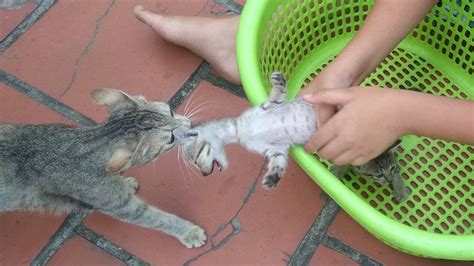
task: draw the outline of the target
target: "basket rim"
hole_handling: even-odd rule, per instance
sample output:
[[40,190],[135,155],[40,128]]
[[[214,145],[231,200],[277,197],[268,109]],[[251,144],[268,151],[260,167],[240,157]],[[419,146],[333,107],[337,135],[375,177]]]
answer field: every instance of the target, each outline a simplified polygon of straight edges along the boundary
[[[294,147],[291,151],[292,156],[303,170],[333,199],[356,221],[377,238],[401,251],[415,255],[441,259],[462,260],[474,260],[474,235],[444,235],[426,231],[411,227],[393,219],[381,213],[359,197],[341,182],[320,162],[312,155],[304,151],[302,147]],[[266,101],[267,97],[263,79],[260,75],[258,56],[258,35],[262,26],[261,22],[269,5],[277,6],[277,1],[247,0],[241,15],[237,39],[237,61],[243,87],[246,94],[252,105],[256,105]]]

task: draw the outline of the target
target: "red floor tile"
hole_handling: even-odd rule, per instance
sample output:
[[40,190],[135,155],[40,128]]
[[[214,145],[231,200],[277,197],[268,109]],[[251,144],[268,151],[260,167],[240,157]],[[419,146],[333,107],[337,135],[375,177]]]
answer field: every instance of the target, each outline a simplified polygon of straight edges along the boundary
[[[196,14],[208,2],[204,0],[188,1],[168,1],[164,3],[150,0],[136,0],[132,1],[117,1],[107,16],[103,19],[94,42],[88,53],[84,55],[77,66],[76,77],[69,90],[60,100],[94,118],[102,117],[104,113],[96,109],[90,99],[90,92],[94,89],[105,87],[122,89],[132,94],[141,94],[155,99],[168,100],[196,68],[202,59],[185,49],[169,43],[156,36],[148,27],[136,20],[133,14],[133,8],[137,3],[152,8],[159,3],[170,11],[177,10],[184,14]],[[86,1],[61,1],[54,5],[43,17],[0,57],[0,67],[54,97],[59,97],[66,89],[72,78],[76,61],[84,51],[96,28],[96,20],[105,12],[111,1],[102,1],[88,0]]]
[[14,212],[9,212],[5,213],[0,213],[0,265],[29,265],[47,242],[51,236],[63,222],[66,215],[56,216],[46,213]]
[[328,231],[328,234],[341,240],[346,244],[364,253],[385,265],[447,265],[472,265],[472,262],[464,262],[428,259],[414,256],[401,252],[383,243],[370,234],[359,225],[342,210],[337,216],[334,222]]
[[62,121],[66,122],[62,116],[15,90],[5,85],[4,83],[0,83],[0,123],[7,124],[7,123],[16,124],[26,124],[57,123]]
[[320,245],[312,258],[310,262],[310,265],[318,266],[319,265],[344,266],[353,266],[358,265],[358,264],[349,258],[333,250],[322,245]]
[[18,24],[20,24],[23,19],[31,12],[32,12],[37,5],[34,3],[27,3],[20,7],[13,9],[0,9],[0,41],[4,39]]
[[231,263],[236,264],[258,264],[283,265],[288,258],[295,250],[307,232],[321,208],[324,202],[320,195],[320,190],[292,160],[287,172],[275,190],[267,191],[262,188],[259,181],[254,195],[238,215],[238,219],[242,227],[242,231],[223,247],[201,258],[195,265],[208,265],[212,264],[223,265]]
[[88,0],[88,5],[81,1],[62,1],[56,4],[9,48],[1,56],[1,68],[15,75],[29,83],[44,90],[44,91],[52,96],[57,96],[63,91],[70,79],[75,60],[86,46],[95,29],[95,20],[103,13],[109,2],[107,1],[94,1]]
[[105,265],[109,266],[116,265],[124,265],[124,263],[95,246],[83,238],[78,236],[75,236],[67,241],[61,249],[53,256],[48,265],[53,266],[59,266],[66,265],[70,266],[95,265]]
[[[61,224],[64,219],[65,215],[55,216],[48,213],[18,212],[9,212],[5,213],[0,213],[0,265],[27,265],[38,253]],[[0,123],[35,123],[55,123],[60,122],[63,118],[59,115],[0,82]]]

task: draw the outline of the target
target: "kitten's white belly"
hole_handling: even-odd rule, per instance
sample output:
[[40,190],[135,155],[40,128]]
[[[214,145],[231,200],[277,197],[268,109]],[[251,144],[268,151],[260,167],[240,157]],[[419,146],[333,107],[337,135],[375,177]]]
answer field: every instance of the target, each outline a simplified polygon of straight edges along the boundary
[[237,122],[239,139],[250,145],[253,143],[264,143],[274,145],[283,144],[287,144],[291,146],[297,144],[304,144],[314,133],[316,129],[316,114],[313,106],[301,100],[297,100],[289,102],[283,103],[266,110],[264,110],[259,106],[253,108],[244,113],[239,117]]

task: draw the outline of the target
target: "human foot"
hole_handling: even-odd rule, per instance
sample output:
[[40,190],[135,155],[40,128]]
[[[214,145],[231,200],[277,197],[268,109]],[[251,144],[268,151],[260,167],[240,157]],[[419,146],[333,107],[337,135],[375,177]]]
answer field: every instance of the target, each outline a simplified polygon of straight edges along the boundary
[[160,13],[150,11],[139,5],[133,9],[137,19],[151,27],[155,32],[166,40],[189,49],[209,62],[222,77],[234,83],[240,84],[241,83],[236,60],[236,37],[239,19],[239,16],[220,18],[181,16],[170,16]]

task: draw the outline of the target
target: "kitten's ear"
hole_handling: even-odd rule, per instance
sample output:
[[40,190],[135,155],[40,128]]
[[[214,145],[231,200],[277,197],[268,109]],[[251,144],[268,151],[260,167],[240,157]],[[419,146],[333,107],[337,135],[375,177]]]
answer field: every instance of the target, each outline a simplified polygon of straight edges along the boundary
[[394,153],[395,153],[398,148],[399,147],[401,146],[401,142],[403,142],[399,139],[397,139],[388,149],[389,152]]
[[126,170],[132,166],[132,162],[133,152],[126,148],[118,148],[112,155],[106,166],[106,171],[112,174],[114,174],[122,172]]
[[104,89],[97,89],[92,92],[92,97],[94,102],[98,105],[107,105],[109,109],[109,113],[119,109],[125,108],[129,108],[133,107],[137,105],[136,101],[130,96],[120,90],[103,88]]

